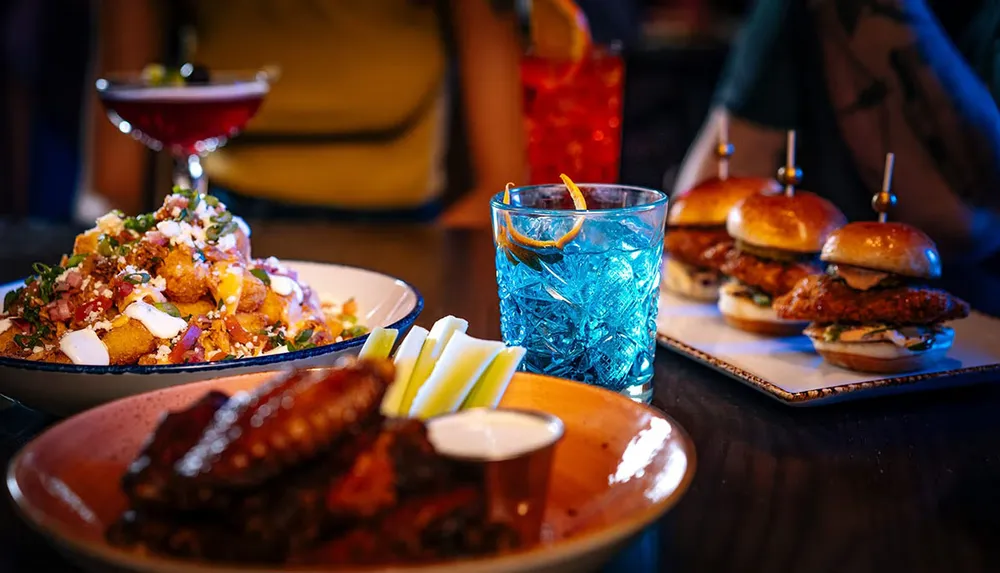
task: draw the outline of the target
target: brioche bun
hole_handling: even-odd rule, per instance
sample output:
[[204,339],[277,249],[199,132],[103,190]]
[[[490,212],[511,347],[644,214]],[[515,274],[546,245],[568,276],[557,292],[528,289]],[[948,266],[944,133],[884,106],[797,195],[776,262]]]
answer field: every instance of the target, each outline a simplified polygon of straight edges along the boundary
[[781,193],[750,195],[739,202],[729,212],[726,224],[727,232],[734,238],[751,245],[801,253],[819,253],[832,232],[846,224],[846,218],[838,208],[828,201],[808,191],[796,191],[791,197]]
[[667,291],[689,299],[706,302],[714,302],[718,297],[719,288],[721,283],[721,276],[717,273],[710,271],[700,271],[686,264],[668,257],[664,263],[662,281],[662,285]]
[[705,181],[671,198],[667,221],[667,226],[720,226],[725,224],[729,210],[738,202],[748,196],[765,190],[776,191],[779,187],[777,183],[770,179],[754,177],[730,177],[725,180],[714,178]]
[[791,321],[778,318],[776,311],[771,306],[762,307],[745,297],[733,295],[734,291],[740,287],[728,282],[722,286],[719,291],[718,309],[726,323],[737,329],[757,334],[769,336],[792,336],[801,334],[809,322],[801,321]]
[[917,278],[933,279],[941,276],[941,261],[936,245],[930,237],[915,227],[897,222],[879,222],[867,221],[851,223],[833,232],[823,246],[821,258],[824,262],[857,266]]

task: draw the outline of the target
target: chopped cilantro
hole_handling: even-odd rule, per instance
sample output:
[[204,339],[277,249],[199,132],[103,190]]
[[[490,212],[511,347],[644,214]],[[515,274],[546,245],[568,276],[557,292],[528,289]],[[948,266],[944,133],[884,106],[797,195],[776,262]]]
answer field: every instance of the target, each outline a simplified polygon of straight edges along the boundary
[[150,275],[145,272],[128,273],[122,277],[124,281],[134,285],[139,284],[143,284],[148,283],[151,279]]
[[22,288],[15,289],[7,292],[4,298],[3,309],[1,309],[5,312],[9,312],[9,309],[17,302],[21,295],[24,290],[23,286]]
[[157,309],[173,317],[178,318],[182,318],[181,314],[179,310],[174,304],[167,302],[159,302],[152,305]]
[[772,298],[768,294],[756,291],[751,294],[751,299],[754,304],[761,307],[767,307],[772,305]]
[[80,265],[89,255],[87,254],[77,254],[68,258],[67,262],[64,266],[65,269],[73,268]]
[[233,219],[232,212],[224,211],[211,217],[211,222],[215,224],[206,230],[206,238],[210,241],[214,242],[225,235],[233,232],[238,229],[238,224]]
[[155,227],[157,222],[153,214],[141,214],[135,217],[131,217],[124,220],[123,224],[126,229],[142,234]]
[[101,234],[98,239],[97,252],[101,255],[107,257],[111,257],[115,255],[120,244],[118,240],[106,234]]
[[300,332],[296,337],[294,341],[294,347],[300,347],[309,342],[313,335],[314,331],[313,329],[307,329]]
[[345,338],[354,338],[368,333],[368,329],[366,327],[359,325],[349,328],[344,331]]
[[823,334],[824,341],[829,342],[834,342],[838,341],[842,333],[846,328],[842,325],[836,324],[832,324],[826,328]]
[[264,285],[269,287],[271,283],[270,277],[266,271],[259,268],[255,268],[250,270],[251,274],[262,281]]

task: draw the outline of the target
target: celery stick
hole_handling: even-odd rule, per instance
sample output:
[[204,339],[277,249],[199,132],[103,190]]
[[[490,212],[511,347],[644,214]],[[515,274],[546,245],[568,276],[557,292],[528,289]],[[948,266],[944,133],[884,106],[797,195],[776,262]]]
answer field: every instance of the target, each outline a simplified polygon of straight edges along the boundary
[[497,355],[505,348],[502,342],[477,339],[456,331],[442,353],[432,373],[416,394],[409,412],[409,416],[424,419],[437,415],[456,411],[461,405],[480,377]]
[[388,389],[381,405],[381,411],[384,416],[394,417],[403,415],[400,409],[403,397],[408,384],[419,353],[428,335],[427,329],[417,326],[413,326],[400,344],[394,356],[394,364],[396,369],[394,382]]
[[370,332],[367,339],[359,353],[359,358],[364,359],[385,359],[389,357],[398,334],[398,330],[377,327]]
[[482,407],[495,408],[499,405],[501,399],[514,374],[524,357],[526,352],[525,348],[517,346],[503,349],[493,360],[486,369],[462,404],[461,409],[466,409]]
[[453,316],[447,316],[434,323],[422,347],[413,369],[410,379],[406,386],[400,406],[400,412],[405,415],[410,412],[415,396],[431,374],[439,358],[453,335],[457,332],[465,333],[468,327],[468,322]]

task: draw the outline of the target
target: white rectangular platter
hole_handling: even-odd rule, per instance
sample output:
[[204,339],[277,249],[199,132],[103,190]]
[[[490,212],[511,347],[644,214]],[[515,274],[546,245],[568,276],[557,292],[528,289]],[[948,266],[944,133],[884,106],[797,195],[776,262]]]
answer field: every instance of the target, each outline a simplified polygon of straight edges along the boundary
[[1000,379],[1000,320],[975,312],[965,319],[948,324],[956,330],[955,342],[947,358],[931,369],[891,377],[853,372],[826,364],[813,350],[810,341],[804,336],[768,338],[733,329],[724,323],[715,305],[690,301],[661,291],[656,340],[662,345],[707,365],[786,404],[798,406],[810,406],[879,395],[971,384]]

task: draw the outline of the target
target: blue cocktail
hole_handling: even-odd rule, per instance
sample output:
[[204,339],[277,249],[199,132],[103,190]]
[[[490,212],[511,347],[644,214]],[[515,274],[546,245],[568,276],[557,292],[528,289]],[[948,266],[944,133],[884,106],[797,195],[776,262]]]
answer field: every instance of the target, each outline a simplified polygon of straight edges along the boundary
[[528,350],[521,367],[525,370],[594,384],[644,400],[651,398],[659,278],[667,200],[663,192],[634,187],[580,184],[589,210],[575,210],[568,189],[562,185],[529,186],[510,190],[510,203],[505,205],[503,192],[494,197],[492,204],[502,335],[506,344],[522,346]]

